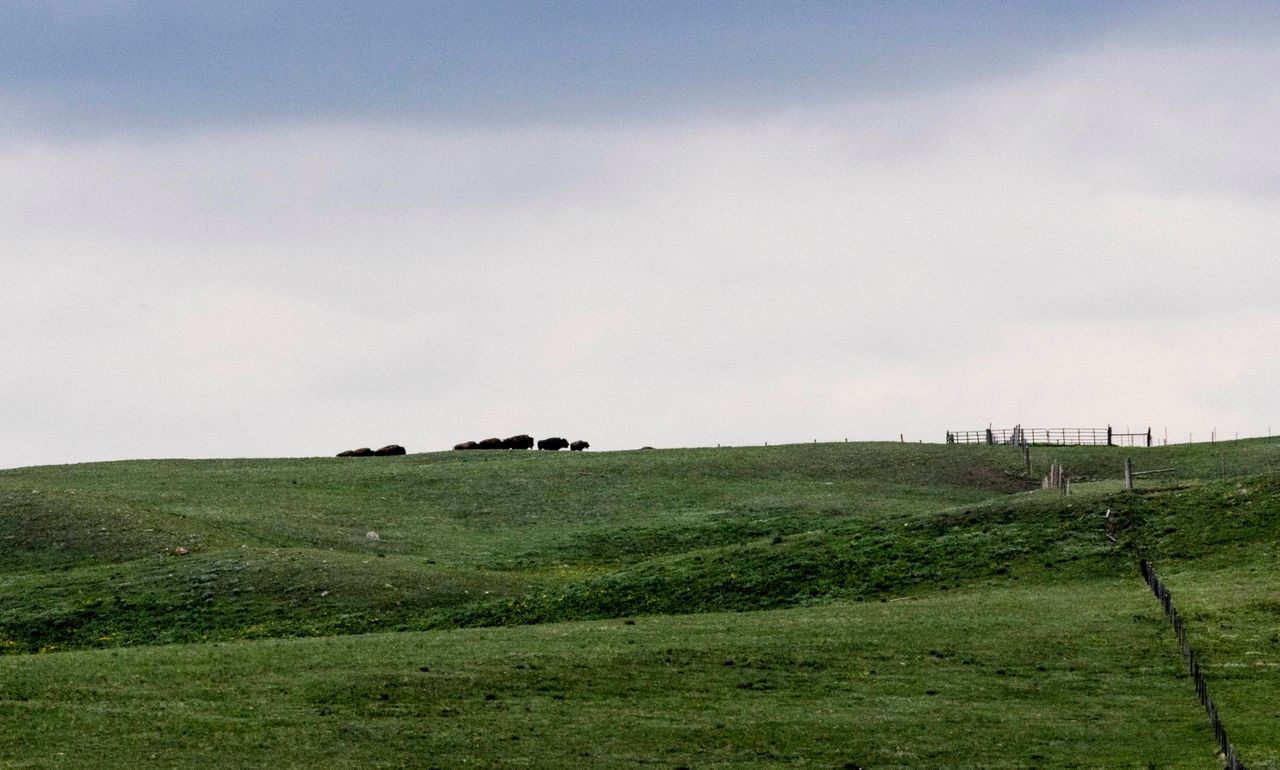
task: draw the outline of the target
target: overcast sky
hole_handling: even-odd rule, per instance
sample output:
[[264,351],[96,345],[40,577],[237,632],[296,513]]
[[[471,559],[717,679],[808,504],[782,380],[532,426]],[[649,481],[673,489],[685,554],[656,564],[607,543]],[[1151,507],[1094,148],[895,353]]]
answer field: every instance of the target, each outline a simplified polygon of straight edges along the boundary
[[941,441],[947,430],[1005,426],[1167,428],[1170,441],[1265,434],[1280,426],[1280,387],[1280,4],[1164,3],[256,2],[189,4],[89,0],[0,3],[0,467],[142,457],[308,456],[397,442],[415,453],[512,433],[589,439],[594,449],[877,439]]

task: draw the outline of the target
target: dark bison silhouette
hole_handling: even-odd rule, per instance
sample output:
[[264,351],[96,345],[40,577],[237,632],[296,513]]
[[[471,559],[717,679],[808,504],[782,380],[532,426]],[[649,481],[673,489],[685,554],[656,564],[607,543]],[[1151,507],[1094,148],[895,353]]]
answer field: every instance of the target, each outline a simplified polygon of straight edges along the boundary
[[478,442],[476,448],[484,450],[489,449],[501,449],[506,448],[502,439],[494,437],[492,438],[487,438]]
[[352,450],[348,450],[338,453],[337,457],[365,457],[374,456],[374,451],[370,448],[366,447]]
[[521,434],[504,439],[504,445],[509,449],[520,449],[525,450],[534,448],[535,442],[534,437],[525,434]]
[[588,442],[584,440],[579,440],[571,443],[569,447],[571,451],[582,451],[586,449],[590,446]]
[[551,437],[537,441],[537,448],[540,450],[546,450],[555,451],[569,447],[569,442],[565,439],[561,437]]
[[473,450],[478,448],[477,442],[473,441],[467,441],[457,444],[452,448],[455,450]]
[[393,444],[385,446],[374,451],[373,454],[377,456],[392,456],[405,455],[407,450],[402,446]]

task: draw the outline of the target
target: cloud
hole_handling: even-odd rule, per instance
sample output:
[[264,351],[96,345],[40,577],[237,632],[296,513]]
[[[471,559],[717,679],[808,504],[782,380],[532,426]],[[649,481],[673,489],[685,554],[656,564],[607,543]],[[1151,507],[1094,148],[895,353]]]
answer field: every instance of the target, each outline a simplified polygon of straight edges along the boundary
[[898,436],[939,440],[944,430],[1001,422],[1091,425],[1123,420],[1248,432],[1269,425],[1264,389],[1277,372],[1260,353],[1276,320],[1280,151],[1263,133],[1277,122],[1280,57],[1273,47],[1218,44],[1106,47],[1047,60],[1019,75],[893,98],[817,102],[754,119],[657,119],[596,126],[457,129],[408,122],[332,121],[109,139],[13,139],[0,148],[0,252],[9,255],[0,301],[6,403],[17,405],[0,465],[132,456],[328,454],[350,446],[398,441],[416,452],[498,433],[571,434],[604,448]]

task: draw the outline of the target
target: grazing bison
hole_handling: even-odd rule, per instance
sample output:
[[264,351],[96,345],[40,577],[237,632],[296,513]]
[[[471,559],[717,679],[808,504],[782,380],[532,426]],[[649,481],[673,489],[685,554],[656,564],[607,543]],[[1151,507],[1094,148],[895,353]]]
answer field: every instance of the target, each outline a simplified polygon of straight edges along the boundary
[[377,456],[392,456],[405,455],[406,451],[405,448],[399,445],[392,444],[385,446],[374,451],[373,454]]
[[361,448],[342,452],[337,455],[339,457],[365,457],[374,456],[374,451],[366,446],[365,448]]
[[484,450],[489,449],[501,449],[506,448],[502,439],[494,437],[495,438],[487,438],[478,442],[476,448]]
[[515,435],[504,440],[505,448],[512,449],[520,449],[525,450],[534,448],[535,443],[534,438],[526,434]]
[[571,443],[569,447],[571,451],[582,451],[586,449],[590,446],[588,442],[583,440],[579,440]]
[[546,450],[555,451],[569,447],[569,442],[565,439],[561,437],[551,437],[537,441],[537,448],[540,450]]
[[456,450],[473,450],[478,448],[477,442],[473,441],[465,441],[454,446],[453,449]]

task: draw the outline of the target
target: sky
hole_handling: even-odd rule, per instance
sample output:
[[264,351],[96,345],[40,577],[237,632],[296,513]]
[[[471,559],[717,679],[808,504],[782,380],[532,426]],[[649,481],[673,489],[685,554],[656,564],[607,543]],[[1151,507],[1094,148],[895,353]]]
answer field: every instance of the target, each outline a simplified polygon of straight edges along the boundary
[[1279,428],[1280,332],[1280,8],[1276,3],[270,2],[0,1],[0,467],[135,458],[313,456],[398,442],[414,453],[516,433],[590,440],[593,450],[854,440],[942,441],[947,431],[1011,426],[1153,428],[1157,442],[1267,435]]

